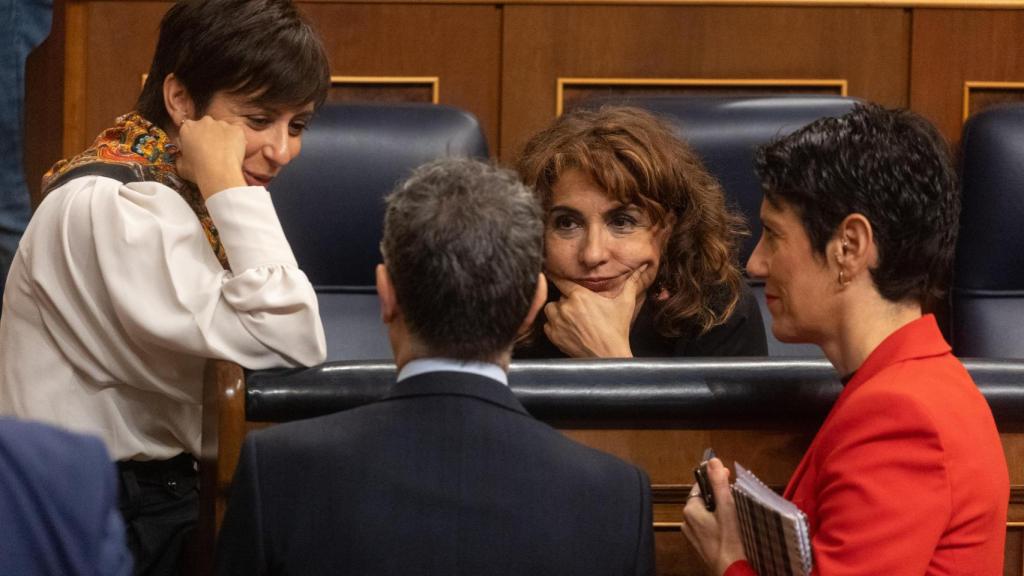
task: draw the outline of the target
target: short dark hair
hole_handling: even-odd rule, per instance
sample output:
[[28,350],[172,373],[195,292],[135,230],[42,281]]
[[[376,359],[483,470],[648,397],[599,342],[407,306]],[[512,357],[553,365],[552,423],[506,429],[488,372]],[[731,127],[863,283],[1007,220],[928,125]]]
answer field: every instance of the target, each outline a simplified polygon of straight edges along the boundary
[[270,106],[300,106],[312,102],[317,107],[325,101],[330,81],[329,64],[320,38],[290,0],[181,0],[171,7],[161,21],[159,38],[149,73],[136,105],[138,111],[151,122],[165,129],[170,125],[163,94],[163,85],[166,75],[173,73],[187,89],[199,112],[204,112],[215,93],[223,91],[238,95],[252,95],[258,104]]
[[494,360],[511,347],[531,305],[542,265],[543,233],[542,211],[531,190],[519,181],[515,173],[478,160],[449,158],[422,165],[387,197],[382,253],[403,314],[410,331],[428,348],[429,354],[463,360]]
[[869,272],[881,296],[892,302],[913,300],[919,303],[941,296],[948,284],[958,228],[960,204],[956,177],[947,143],[930,122],[907,110],[889,110],[873,104],[860,104],[842,117],[821,119],[759,149],[754,160],[766,198],[773,206],[788,205],[799,215],[815,252],[824,258],[826,246],[845,217],[855,212],[864,215],[871,224],[878,253],[878,264]]

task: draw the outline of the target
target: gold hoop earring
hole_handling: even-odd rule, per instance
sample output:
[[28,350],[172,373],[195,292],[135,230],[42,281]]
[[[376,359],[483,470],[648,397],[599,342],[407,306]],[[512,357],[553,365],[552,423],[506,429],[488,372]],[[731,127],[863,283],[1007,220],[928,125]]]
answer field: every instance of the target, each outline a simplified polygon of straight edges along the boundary
[[845,272],[845,268],[841,267],[839,273],[838,281],[841,288],[845,288],[847,286],[851,283],[851,279],[846,276]]

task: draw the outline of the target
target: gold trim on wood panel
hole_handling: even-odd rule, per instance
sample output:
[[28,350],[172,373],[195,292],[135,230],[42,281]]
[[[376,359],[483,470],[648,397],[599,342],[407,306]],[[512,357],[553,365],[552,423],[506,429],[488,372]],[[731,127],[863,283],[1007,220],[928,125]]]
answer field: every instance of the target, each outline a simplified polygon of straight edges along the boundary
[[376,84],[413,85],[430,86],[432,93],[432,104],[439,104],[439,90],[440,78],[436,76],[330,76],[330,82],[332,86],[349,85],[367,85]]
[[556,82],[556,115],[562,115],[564,107],[564,93],[567,87],[608,86],[629,86],[652,87],[675,86],[740,87],[783,87],[798,88],[803,87],[823,88],[828,87],[839,88],[841,96],[846,96],[848,92],[848,83],[846,79],[744,79],[732,78],[720,79],[698,78],[620,78],[574,77],[557,77]]
[[966,122],[970,114],[970,99],[972,89],[1003,90],[1008,91],[1016,90],[1024,92],[1024,82],[1007,82],[1003,81],[999,82],[981,81],[965,81],[963,89],[962,114],[962,121]]

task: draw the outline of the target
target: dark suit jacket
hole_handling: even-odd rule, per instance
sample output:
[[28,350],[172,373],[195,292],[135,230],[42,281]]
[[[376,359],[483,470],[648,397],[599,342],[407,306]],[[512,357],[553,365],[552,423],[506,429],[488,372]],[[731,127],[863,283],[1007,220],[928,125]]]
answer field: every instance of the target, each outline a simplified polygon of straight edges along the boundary
[[65,432],[43,424],[0,418],[0,523],[3,533],[0,537],[0,574],[24,576],[127,575],[131,574],[131,560],[126,544],[122,519],[117,507],[117,484],[114,465],[100,439]]
[[402,380],[383,401],[332,415],[278,426],[249,435],[244,445],[219,543],[217,559],[218,574],[483,575],[600,575],[653,574],[653,541],[649,482],[644,472],[610,455],[582,446],[529,416],[508,388],[494,380],[466,373],[434,372]]

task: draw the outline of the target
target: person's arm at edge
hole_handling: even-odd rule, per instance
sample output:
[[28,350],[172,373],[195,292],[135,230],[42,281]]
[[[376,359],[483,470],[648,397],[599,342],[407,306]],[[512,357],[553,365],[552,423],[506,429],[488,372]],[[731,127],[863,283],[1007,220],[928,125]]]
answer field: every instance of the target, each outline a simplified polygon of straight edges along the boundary
[[684,518],[682,529],[686,537],[714,575],[738,576],[755,574],[747,562],[743,545],[737,512],[729,483],[730,472],[723,464],[719,458],[712,458],[708,463],[708,476],[717,506],[713,513],[706,509],[702,498],[696,497],[700,490],[696,486],[687,499],[683,510]]
[[95,461],[100,462],[103,477],[100,513],[106,516],[98,520],[101,523],[97,551],[97,574],[104,576],[130,576],[133,571],[133,558],[127,547],[124,521],[118,506],[119,485],[115,466],[111,461],[105,446],[97,439],[89,438],[89,446],[94,446]]

